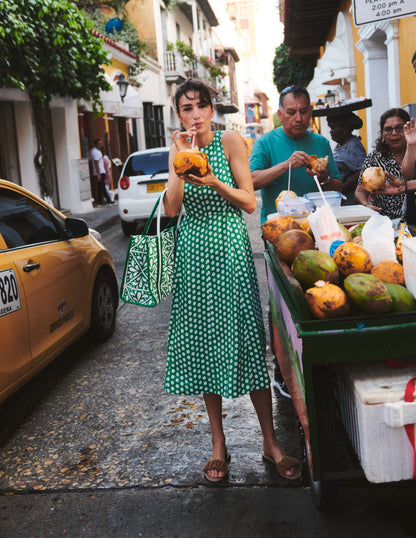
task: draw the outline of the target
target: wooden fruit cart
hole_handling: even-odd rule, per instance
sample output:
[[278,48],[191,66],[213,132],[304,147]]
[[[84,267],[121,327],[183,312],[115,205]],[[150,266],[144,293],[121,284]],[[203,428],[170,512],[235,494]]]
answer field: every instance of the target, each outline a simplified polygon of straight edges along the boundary
[[310,317],[302,289],[286,264],[279,259],[271,243],[267,242],[265,254],[270,297],[272,346],[282,374],[290,393],[303,430],[308,474],[312,494],[317,505],[323,509],[333,500],[336,486],[340,480],[364,476],[356,455],[339,418],[334,385],[334,368],[341,363],[406,357],[415,353],[414,339],[416,332],[416,312],[348,317],[330,320],[314,320]]

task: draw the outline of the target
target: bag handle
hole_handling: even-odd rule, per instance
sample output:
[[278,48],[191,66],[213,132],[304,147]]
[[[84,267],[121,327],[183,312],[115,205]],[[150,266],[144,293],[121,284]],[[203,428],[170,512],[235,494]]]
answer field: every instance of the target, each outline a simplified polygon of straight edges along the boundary
[[[157,218],[157,235],[161,234],[160,233],[160,223],[163,197],[164,197],[167,191],[167,188],[165,188],[157,200],[142,232],[141,235],[147,235],[148,231],[150,227],[154,217],[157,209],[158,209]],[[182,206],[178,217],[173,217],[166,226],[169,227],[176,218],[178,218],[177,225],[179,226],[182,216]]]
[[[161,194],[159,200],[160,200],[157,218],[157,234],[159,237],[160,233],[160,223],[162,208],[163,203],[162,205],[163,198],[167,192],[167,187]],[[177,218],[177,227],[179,227],[181,221],[182,215],[182,205],[178,215],[178,216],[172,218],[169,222],[167,226],[168,227],[170,226],[173,221]]]

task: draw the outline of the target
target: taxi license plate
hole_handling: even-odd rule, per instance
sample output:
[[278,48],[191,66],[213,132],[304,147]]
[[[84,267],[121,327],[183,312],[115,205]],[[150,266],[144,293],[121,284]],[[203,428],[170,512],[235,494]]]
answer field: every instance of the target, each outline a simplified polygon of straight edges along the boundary
[[148,193],[161,192],[163,191],[165,187],[165,183],[151,183],[147,184],[147,191]]
[[21,308],[19,291],[16,277],[13,269],[7,269],[0,272],[0,317],[8,314]]

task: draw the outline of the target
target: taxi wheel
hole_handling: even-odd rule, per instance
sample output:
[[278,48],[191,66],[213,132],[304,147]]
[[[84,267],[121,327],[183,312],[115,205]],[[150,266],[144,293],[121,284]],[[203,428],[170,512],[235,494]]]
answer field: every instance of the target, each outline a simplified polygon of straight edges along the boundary
[[113,274],[102,270],[98,275],[95,282],[92,301],[91,318],[91,336],[99,340],[103,340],[108,338],[113,334],[115,325],[118,300],[118,290],[117,283]]
[[121,225],[123,233],[128,237],[131,235],[135,235],[137,227],[137,224],[134,222],[128,222],[121,220]]

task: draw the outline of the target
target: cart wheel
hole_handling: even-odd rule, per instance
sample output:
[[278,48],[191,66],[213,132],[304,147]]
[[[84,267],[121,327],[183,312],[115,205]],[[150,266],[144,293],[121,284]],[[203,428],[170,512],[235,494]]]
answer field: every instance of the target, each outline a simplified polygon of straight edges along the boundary
[[317,508],[323,511],[329,511],[334,507],[336,503],[337,485],[335,481],[331,480],[315,480],[313,476],[312,456],[309,442],[303,434],[304,446],[304,453],[306,464],[306,472],[313,501]]

